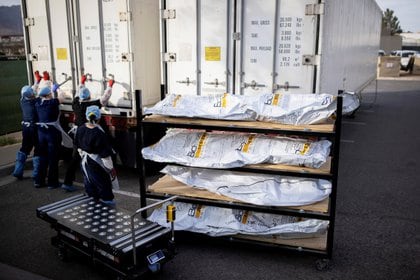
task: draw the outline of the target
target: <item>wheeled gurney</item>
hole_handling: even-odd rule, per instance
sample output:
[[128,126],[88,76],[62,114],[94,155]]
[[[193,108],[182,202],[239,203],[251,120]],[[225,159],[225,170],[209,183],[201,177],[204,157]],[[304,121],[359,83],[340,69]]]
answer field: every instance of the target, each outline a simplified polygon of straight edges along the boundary
[[68,249],[77,251],[89,257],[93,263],[100,263],[111,269],[123,278],[134,279],[148,272],[156,272],[161,269],[161,265],[172,259],[175,253],[174,232],[173,222],[175,217],[174,207],[168,207],[168,222],[173,223],[170,228],[163,227],[155,223],[148,221],[140,216],[136,218],[137,214],[142,213],[148,209],[155,207],[165,202],[172,201],[175,197],[160,201],[142,208],[130,214],[123,210],[93,199],[83,194],[80,194],[54,203],[43,206],[37,209],[37,216],[51,224],[51,227],[57,231],[57,235],[52,238],[52,244],[58,248],[60,257],[65,259]]

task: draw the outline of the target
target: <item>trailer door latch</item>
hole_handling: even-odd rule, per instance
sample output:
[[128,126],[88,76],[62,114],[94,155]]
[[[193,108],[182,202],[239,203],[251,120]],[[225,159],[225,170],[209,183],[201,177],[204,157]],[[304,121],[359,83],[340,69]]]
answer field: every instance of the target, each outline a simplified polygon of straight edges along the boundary
[[287,81],[282,85],[278,84],[274,84],[273,87],[274,90],[283,89],[286,91],[288,91],[290,89],[297,88],[301,88],[298,86],[290,85],[288,81]]

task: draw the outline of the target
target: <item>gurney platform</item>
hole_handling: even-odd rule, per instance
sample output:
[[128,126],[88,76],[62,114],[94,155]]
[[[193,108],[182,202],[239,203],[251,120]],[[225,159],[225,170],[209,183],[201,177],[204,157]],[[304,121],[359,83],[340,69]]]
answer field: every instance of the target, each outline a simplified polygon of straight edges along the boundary
[[[100,263],[111,269],[123,278],[134,279],[148,272],[155,272],[160,270],[162,264],[173,258],[175,249],[173,237],[173,229],[160,226],[141,217],[135,218],[134,215],[142,211],[131,214],[117,207],[111,206],[81,194],[47,205],[38,208],[36,212],[38,217],[48,222],[57,231],[57,235],[52,238],[52,244],[59,248],[59,256],[64,259],[68,249],[77,251],[89,257],[95,263]],[[136,256],[134,256],[133,247],[135,247]],[[134,236],[131,232],[134,228]]]

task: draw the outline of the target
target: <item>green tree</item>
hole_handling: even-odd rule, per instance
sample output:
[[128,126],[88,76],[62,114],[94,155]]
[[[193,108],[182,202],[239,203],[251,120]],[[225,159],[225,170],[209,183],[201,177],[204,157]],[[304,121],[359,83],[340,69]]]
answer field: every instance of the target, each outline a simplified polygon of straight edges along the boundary
[[394,11],[387,8],[383,13],[382,22],[383,27],[386,27],[390,29],[391,35],[393,35],[397,33],[402,33],[402,28],[401,30],[400,23],[398,17],[394,15]]

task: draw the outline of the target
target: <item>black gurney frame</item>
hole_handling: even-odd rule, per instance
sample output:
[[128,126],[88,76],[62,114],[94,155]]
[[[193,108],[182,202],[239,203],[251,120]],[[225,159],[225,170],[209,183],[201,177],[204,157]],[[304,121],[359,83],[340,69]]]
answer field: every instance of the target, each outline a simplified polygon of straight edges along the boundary
[[120,276],[126,278],[136,278],[148,272],[156,272],[161,269],[161,265],[173,258],[175,253],[174,228],[175,209],[171,206],[167,221],[171,222],[171,228],[164,227],[143,218],[136,218],[137,215],[149,209],[157,207],[163,203],[175,200],[176,196],[143,207],[130,214],[125,211],[95,200],[83,194],[81,194],[57,202],[40,207],[36,211],[38,217],[50,223],[52,228],[57,231],[57,235],[52,238],[52,244],[59,248],[59,256],[65,257],[68,249],[79,252],[90,258],[93,263],[100,263],[114,271]]

